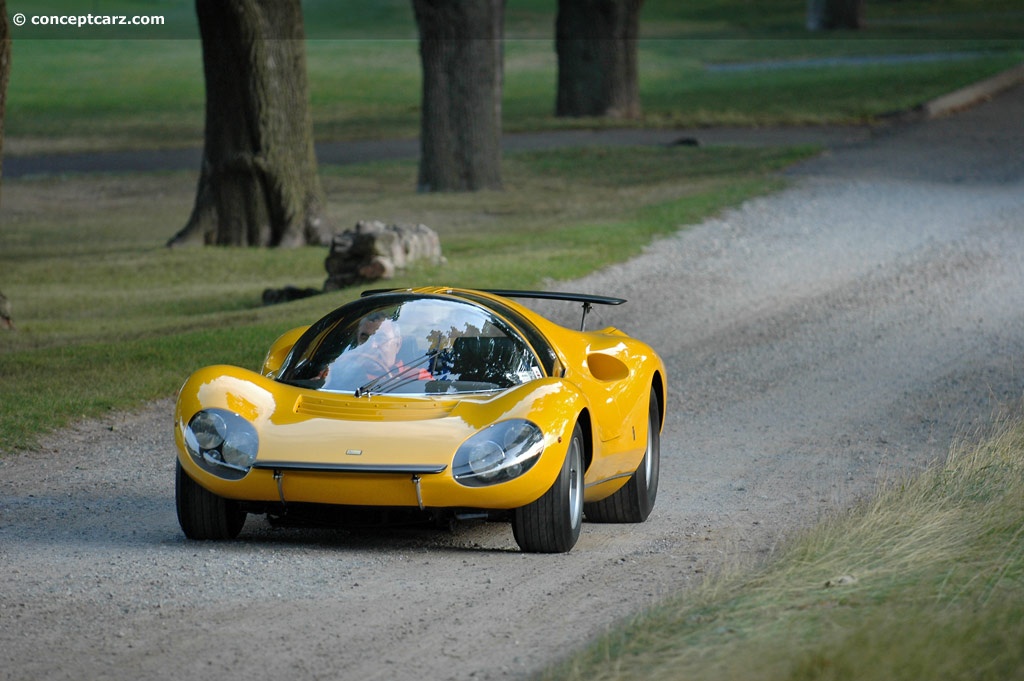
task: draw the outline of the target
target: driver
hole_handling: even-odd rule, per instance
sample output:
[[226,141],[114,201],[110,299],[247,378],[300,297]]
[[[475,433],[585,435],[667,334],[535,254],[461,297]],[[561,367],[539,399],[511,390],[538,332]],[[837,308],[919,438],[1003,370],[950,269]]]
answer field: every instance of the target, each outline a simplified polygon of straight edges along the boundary
[[429,371],[407,369],[398,357],[402,344],[401,329],[397,323],[382,314],[368,315],[360,321],[357,331],[355,347],[343,353],[328,367],[323,388],[330,390],[353,390],[374,382],[382,383],[390,379],[426,380],[430,378]]

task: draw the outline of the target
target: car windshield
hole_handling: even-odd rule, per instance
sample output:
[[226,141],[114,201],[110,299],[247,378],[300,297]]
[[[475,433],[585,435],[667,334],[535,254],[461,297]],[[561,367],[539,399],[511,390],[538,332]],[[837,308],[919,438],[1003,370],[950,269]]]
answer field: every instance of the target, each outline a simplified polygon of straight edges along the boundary
[[543,373],[535,354],[521,336],[497,316],[475,305],[443,298],[390,296],[380,296],[381,300],[365,299],[344,307],[315,324],[298,340],[278,377],[282,382],[326,391],[351,392],[358,396],[381,393],[410,394],[460,393],[502,390],[542,377]]

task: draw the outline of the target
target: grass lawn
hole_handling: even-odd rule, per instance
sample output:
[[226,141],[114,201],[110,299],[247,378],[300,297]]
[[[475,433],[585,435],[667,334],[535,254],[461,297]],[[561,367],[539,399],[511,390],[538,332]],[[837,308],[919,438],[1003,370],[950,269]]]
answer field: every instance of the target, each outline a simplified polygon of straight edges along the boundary
[[[554,118],[556,59],[553,44],[554,0],[512,0],[507,4],[503,120],[506,131],[623,125],[641,126],[746,125],[862,122],[884,113],[914,105],[1024,61],[1024,9],[1012,0],[991,0],[982,6],[975,0],[905,0],[868,5],[864,31],[824,35],[803,30],[803,4],[787,0],[678,2],[674,0],[648,0],[642,9],[639,61],[643,119],[629,122]],[[204,98],[201,51],[192,3],[187,0],[91,0],[90,12],[166,15],[165,30],[130,28],[104,32],[64,28],[16,29],[6,122],[7,154],[194,146],[202,143]],[[420,70],[416,29],[409,0],[339,3],[334,0],[306,0],[307,56],[314,132],[318,141],[415,137],[419,124]],[[844,61],[815,65],[806,59],[946,53],[957,57],[941,61],[866,65]],[[32,13],[82,14],[82,3],[74,0],[41,0]],[[716,64],[775,64],[771,69],[715,71]]]

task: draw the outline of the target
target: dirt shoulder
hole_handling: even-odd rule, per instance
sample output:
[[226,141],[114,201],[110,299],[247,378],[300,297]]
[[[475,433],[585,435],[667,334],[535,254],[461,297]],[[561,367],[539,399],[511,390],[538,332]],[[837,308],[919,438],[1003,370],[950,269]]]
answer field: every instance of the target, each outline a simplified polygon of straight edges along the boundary
[[1024,347],[1024,152],[1024,89],[1017,87],[986,104],[945,119],[895,125],[842,145],[791,172],[795,186],[659,242],[634,261],[558,287],[626,297],[628,305],[595,312],[590,325],[612,324],[652,343],[666,359],[671,379],[659,498],[652,519],[640,526],[585,525],[579,545],[568,555],[538,556],[518,553],[507,525],[465,525],[454,531],[396,529],[381,531],[281,530],[250,519],[239,541],[225,544],[190,543],[180,534],[174,514],[170,400],[75,426],[48,437],[39,451],[0,458],[0,679],[105,679],[219,678],[523,679],[645,605],[689,587],[723,566],[764,558],[787,535],[867,493],[883,478],[915,470],[945,455],[952,438],[1021,396]]

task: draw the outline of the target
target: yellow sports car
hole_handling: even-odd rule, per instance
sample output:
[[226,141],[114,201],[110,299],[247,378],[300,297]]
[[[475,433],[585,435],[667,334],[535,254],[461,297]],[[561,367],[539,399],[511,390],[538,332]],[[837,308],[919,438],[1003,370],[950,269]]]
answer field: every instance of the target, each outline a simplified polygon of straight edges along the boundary
[[[663,362],[650,347],[614,328],[585,332],[586,313],[596,304],[621,304],[619,298],[551,292],[489,291],[432,287],[370,292],[310,325],[286,332],[271,347],[259,373],[232,366],[211,366],[195,372],[179,391],[175,415],[177,516],[185,535],[194,539],[230,539],[239,535],[248,513],[266,514],[273,523],[344,522],[372,510],[387,514],[411,513],[444,522],[467,517],[510,521],[517,545],[527,552],[568,552],[578,540],[584,515],[592,522],[643,522],[654,507],[659,475],[660,432],[665,417],[666,374]],[[559,326],[516,302],[513,298],[544,298],[582,303],[584,319],[579,331]]]

